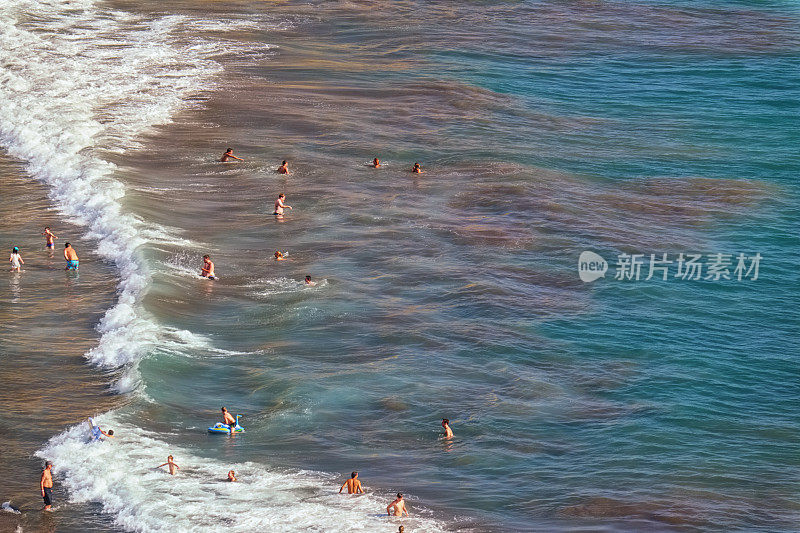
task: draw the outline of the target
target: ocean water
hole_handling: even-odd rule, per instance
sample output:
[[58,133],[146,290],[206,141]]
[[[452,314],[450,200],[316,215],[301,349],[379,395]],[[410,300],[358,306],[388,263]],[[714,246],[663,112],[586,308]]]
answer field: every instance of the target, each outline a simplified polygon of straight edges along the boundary
[[[0,526],[11,531],[398,531],[598,531],[793,531],[800,522],[797,307],[800,12],[792,2],[229,2],[13,1],[0,5],[1,242],[21,247],[26,268],[0,284],[3,458],[1,499],[23,510],[0,515]],[[681,254],[731,254],[730,279],[692,279],[647,277],[650,254],[675,260]],[[39,513],[38,464],[46,458],[55,462],[57,512]],[[223,404],[242,416],[245,433],[232,438],[206,434]],[[609,262],[607,276],[588,284],[579,278],[578,257],[588,249]],[[619,254],[644,254],[641,279],[614,279]],[[411,518],[389,519],[383,510],[398,490],[407,495]],[[63,272],[59,254],[68,239],[81,256],[80,274]],[[118,434],[108,443],[87,443],[86,416]],[[338,486],[356,468],[369,494],[339,497]],[[736,256],[761,256],[759,275],[736,280]],[[199,279],[201,256],[215,260],[218,282]],[[294,208],[281,220],[269,214],[280,191]],[[246,161],[232,165],[214,162],[228,145]],[[60,237],[49,255],[39,234],[46,224]],[[174,477],[156,469],[171,454],[182,470]],[[456,438],[440,439],[442,417],[451,419]],[[288,177],[274,173],[283,158],[291,163]],[[274,250],[288,251],[288,261],[272,261]],[[224,482],[228,469],[237,470],[238,484]],[[420,176],[407,171],[416,160],[426,169]]]

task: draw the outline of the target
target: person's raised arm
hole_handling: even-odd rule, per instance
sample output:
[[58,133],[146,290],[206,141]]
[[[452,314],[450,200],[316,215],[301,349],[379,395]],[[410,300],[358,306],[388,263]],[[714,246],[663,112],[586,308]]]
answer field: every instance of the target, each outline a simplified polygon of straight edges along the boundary
[[168,463],[164,463],[160,465],[157,467],[155,468],[160,468],[164,466],[166,466],[170,463],[166,462]]

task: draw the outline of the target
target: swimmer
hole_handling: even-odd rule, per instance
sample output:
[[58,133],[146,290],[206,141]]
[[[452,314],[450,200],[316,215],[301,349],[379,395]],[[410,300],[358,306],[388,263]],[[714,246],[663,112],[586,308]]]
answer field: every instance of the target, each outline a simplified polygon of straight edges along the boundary
[[[387,506],[387,512],[389,516],[402,517],[404,513],[406,517],[409,516],[408,512],[406,508],[402,493],[398,493],[396,499]],[[394,510],[394,514],[392,514],[392,507]]]
[[54,239],[55,239],[59,238],[56,236],[51,232],[49,227],[45,227],[43,232],[40,234],[46,236],[46,247],[50,249],[54,248]]
[[231,148],[227,148],[227,149],[224,154],[223,154],[219,160],[221,162],[227,162],[231,159],[237,160],[239,161],[243,161],[243,159],[239,158],[238,157],[233,155],[233,149]]
[[312,281],[310,274],[305,276],[305,282],[304,280],[305,285],[310,286],[315,286],[316,284],[316,282]]
[[40,483],[41,494],[45,505],[44,510],[50,510],[52,505],[52,494],[53,482],[51,470],[54,463],[47,461],[42,472]]
[[278,197],[275,203],[275,209],[273,215],[284,215],[284,209],[287,208],[291,210],[292,206],[284,204],[285,198],[285,194],[281,193]]
[[93,418],[91,416],[86,420],[90,427],[92,434],[92,441],[104,440],[104,438],[114,438],[114,431],[110,430],[107,432],[103,431],[99,426],[95,425]]
[[278,261],[282,261],[287,259],[288,252],[286,252],[276,251],[274,255],[275,260]]
[[21,264],[24,264],[24,261],[21,256],[19,252],[19,247],[13,247],[10,255],[11,271],[14,272],[21,272]]
[[216,280],[214,269],[214,263],[210,259],[210,255],[203,255],[203,265],[200,276],[212,280]]
[[164,466],[168,466],[170,475],[175,475],[175,470],[180,468],[173,460],[173,456],[169,455],[167,459],[167,462],[158,466],[157,468],[160,468]]
[[227,481],[230,482],[234,482],[238,481],[236,477],[235,476],[235,472],[234,470],[230,470],[227,475]]
[[423,173],[423,171],[421,168],[420,164],[417,162],[416,162],[411,170],[412,173],[419,174]]
[[231,415],[225,407],[222,407],[221,409],[223,417],[223,424],[225,424],[231,426],[235,426],[237,423],[236,418]]
[[289,174],[288,168],[288,164],[287,160],[283,160],[283,161],[280,167],[278,167],[277,172],[277,173],[282,174]]
[[65,243],[64,257],[67,262],[65,270],[77,270],[79,265],[79,260],[77,254],[69,242]]
[[399,526],[398,533],[404,533],[404,526],[400,525],[402,526]]
[[380,163],[379,159],[377,157],[373,159],[372,166],[374,168],[378,168],[381,166]]
[[444,438],[448,439],[453,437],[454,435],[452,430],[450,427],[449,423],[449,419],[444,419],[443,418],[441,424],[445,431]]
[[345,481],[345,483],[341,486],[339,493],[340,495],[346,486],[349,494],[365,493],[358,478],[358,472],[355,471],[351,473],[351,478]]

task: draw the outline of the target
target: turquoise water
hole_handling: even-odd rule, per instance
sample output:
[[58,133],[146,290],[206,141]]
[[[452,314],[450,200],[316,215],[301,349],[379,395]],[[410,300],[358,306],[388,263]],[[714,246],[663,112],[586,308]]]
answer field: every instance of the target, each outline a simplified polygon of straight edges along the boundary
[[[106,136],[124,147],[113,152],[95,136],[98,158],[117,164],[111,177],[126,188],[120,209],[142,221],[133,251],[112,256],[124,282],[128,265],[147,282],[130,290],[132,305],[116,314],[122,326],[101,332],[112,356],[95,353],[92,362],[122,370],[111,388],[126,397],[126,405],[99,418],[123,436],[111,446],[87,450],[77,429],[61,434],[38,453],[63,465],[61,482],[75,505],[99,505],[111,529],[151,531],[178,528],[288,531],[397,530],[378,516],[397,490],[407,493],[412,514],[406,530],[525,531],[794,530],[798,519],[798,435],[797,204],[800,17],[794,4],[651,2],[289,3],[271,7],[244,2],[224,6],[177,3],[164,14],[120,3],[148,23],[179,14],[167,44],[191,56],[194,73],[171,73],[200,80],[175,98],[194,104],[169,110],[172,122],[144,127],[129,139],[115,130]],[[614,266],[621,253],[762,254],[758,280],[708,280],[614,280]],[[244,415],[245,434],[231,439],[205,435],[222,404]],[[599,253],[612,267],[604,279],[584,284],[575,268],[584,249]],[[355,468],[373,495],[359,500],[336,498],[337,485]],[[172,481],[149,472],[168,452],[189,467]],[[221,279],[215,283],[196,279],[202,253],[211,253]],[[236,467],[243,484],[230,489],[207,478]],[[279,191],[294,208],[282,222],[268,215]],[[220,166],[211,160],[231,145],[246,162]],[[450,418],[456,437],[451,443],[438,438],[440,418]],[[290,159],[290,177],[272,173],[282,159]],[[271,261],[274,250],[289,250],[288,262]],[[125,125],[129,114],[113,111],[111,123]],[[407,172],[415,160],[426,170],[420,177]],[[385,163],[379,171],[365,166],[376,155]],[[306,273],[319,282],[314,288],[301,285]]]

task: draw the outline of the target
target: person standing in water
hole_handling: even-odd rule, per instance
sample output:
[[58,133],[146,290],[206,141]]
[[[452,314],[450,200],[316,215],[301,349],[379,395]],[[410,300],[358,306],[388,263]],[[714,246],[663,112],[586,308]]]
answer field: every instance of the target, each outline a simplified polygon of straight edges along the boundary
[[224,154],[223,154],[219,160],[221,162],[227,162],[231,159],[237,160],[239,161],[243,161],[243,159],[239,158],[238,157],[233,155],[233,149],[231,148],[227,148],[227,149]]
[[50,510],[52,505],[53,499],[52,495],[53,483],[52,474],[51,470],[53,465],[51,461],[47,461],[42,472],[40,483],[41,494],[45,505],[44,510]]
[[284,215],[284,209],[287,208],[291,210],[293,207],[284,203],[285,199],[285,194],[280,193],[275,203],[275,207],[273,215],[280,216]]
[[450,427],[449,423],[449,419],[443,418],[441,424],[445,431],[444,438],[448,439],[453,437],[454,435],[452,430]]
[[423,171],[420,165],[417,161],[412,168],[412,173],[419,174],[423,173]]
[[24,264],[24,261],[21,256],[18,247],[13,247],[10,255],[11,271],[14,272],[21,272],[21,264]]
[[281,165],[277,168],[277,173],[282,174],[289,174],[288,168],[288,164],[287,160],[283,160]]
[[387,506],[387,512],[389,516],[402,517],[404,513],[406,517],[409,516],[402,493],[398,493],[396,499]]
[[67,263],[66,264],[65,270],[78,270],[79,260],[77,254],[69,242],[65,243],[64,257]]
[[380,163],[379,159],[377,157],[373,159],[372,166],[374,168],[378,168],[381,166]]
[[169,471],[170,475],[175,475],[175,474],[176,469],[180,470],[180,468],[173,460],[173,456],[169,455],[167,459],[167,462],[158,466],[157,468],[160,468],[164,466],[168,466]]
[[229,482],[234,482],[238,481],[236,477],[235,476],[235,471],[233,470],[228,471],[227,480]]
[[214,263],[210,259],[210,255],[203,255],[203,265],[200,276],[212,280],[216,280],[214,269]]
[[346,486],[349,494],[357,494],[359,493],[364,494],[364,491],[358,478],[358,472],[352,471],[350,479],[346,480],[339,490],[340,495]]
[[54,239],[57,239],[58,237],[54,235],[51,231],[49,227],[45,227],[43,232],[40,234],[46,236],[46,247],[51,250],[54,246]]

